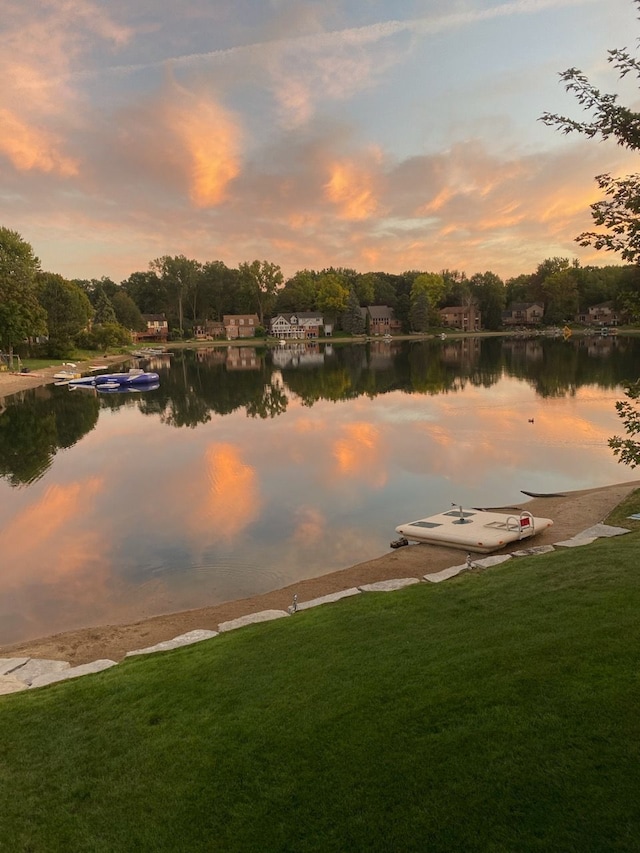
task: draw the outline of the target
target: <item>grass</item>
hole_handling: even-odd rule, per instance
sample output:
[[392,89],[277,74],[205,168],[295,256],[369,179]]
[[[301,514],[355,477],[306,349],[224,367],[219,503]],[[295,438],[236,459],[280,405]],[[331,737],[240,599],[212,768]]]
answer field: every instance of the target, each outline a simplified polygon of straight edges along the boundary
[[[97,363],[102,360],[105,351],[87,350],[76,350],[73,354],[67,357],[30,357],[18,359],[16,355],[14,359],[14,370],[18,370],[19,367],[26,368],[31,371],[35,371],[54,366],[62,366],[70,361],[77,363],[86,362]],[[118,350],[110,350],[109,355],[118,355],[127,356],[129,351],[125,347]]]
[[640,529],[640,520],[631,519],[629,516],[636,514],[640,514],[640,489],[636,489],[627,496],[609,515],[605,520],[608,525],[624,527],[631,530],[635,530]]
[[637,576],[638,532],[584,547],[518,560],[436,585],[421,584],[395,593],[359,596],[282,620],[241,629],[196,646],[127,662],[98,675],[4,698],[0,706],[0,851],[226,851],[341,851],[637,851],[640,834],[640,681],[638,674],[640,587]]

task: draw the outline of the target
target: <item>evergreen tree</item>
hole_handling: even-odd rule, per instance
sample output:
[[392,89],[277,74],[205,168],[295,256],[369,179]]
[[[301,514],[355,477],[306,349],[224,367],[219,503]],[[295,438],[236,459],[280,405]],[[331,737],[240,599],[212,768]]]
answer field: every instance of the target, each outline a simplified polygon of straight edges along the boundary
[[104,289],[99,285],[94,292],[94,307],[95,311],[94,320],[94,325],[117,324],[116,315],[112,304]]
[[356,335],[364,333],[365,327],[365,322],[358,298],[355,288],[351,287],[349,294],[348,301],[346,310],[343,315],[342,324],[344,331]]
[[427,295],[424,290],[419,290],[412,302],[410,312],[411,327],[414,332],[426,332],[429,327],[429,311],[430,307]]

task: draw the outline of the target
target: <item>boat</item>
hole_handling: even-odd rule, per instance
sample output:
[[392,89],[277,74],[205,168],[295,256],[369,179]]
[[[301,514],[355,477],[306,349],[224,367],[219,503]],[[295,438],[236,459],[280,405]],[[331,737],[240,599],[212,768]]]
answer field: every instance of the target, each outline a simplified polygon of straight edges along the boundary
[[553,522],[550,518],[535,517],[528,511],[505,512],[473,509],[465,509],[452,503],[452,509],[429,517],[398,525],[395,530],[405,538],[417,542],[457,548],[479,553],[489,553],[503,548],[512,543],[529,538],[552,526]]
[[69,382],[69,387],[86,386],[92,386],[97,387],[104,386],[145,386],[159,384],[159,376],[157,373],[143,370],[138,368],[133,368],[125,373],[108,373],[71,379]]
[[69,380],[77,379],[81,377],[81,373],[77,371],[69,370],[60,370],[53,375],[53,378],[62,382],[71,381]]
[[[92,391],[105,394],[141,393],[158,389],[160,387],[158,382],[147,384],[136,384],[122,385],[115,382],[109,382],[93,387]],[[80,388],[85,386],[77,386]]]
[[173,354],[166,349],[150,347],[145,347],[131,352],[132,357],[147,358],[163,356],[170,356]]

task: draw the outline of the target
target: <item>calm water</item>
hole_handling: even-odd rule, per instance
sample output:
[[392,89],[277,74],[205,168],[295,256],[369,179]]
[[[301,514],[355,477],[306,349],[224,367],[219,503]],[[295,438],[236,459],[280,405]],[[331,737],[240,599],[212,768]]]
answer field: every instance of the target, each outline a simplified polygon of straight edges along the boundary
[[160,389],[146,393],[105,395],[51,387],[10,399],[0,421],[0,644],[84,626],[131,621],[153,615],[246,597],[367,560],[388,551],[398,523],[437,512],[454,502],[471,506],[513,504],[523,501],[520,489],[541,492],[573,490],[636,479],[638,474],[615,462],[606,439],[621,429],[614,407],[623,383],[639,377],[640,341],[622,337],[579,341],[474,339],[452,342],[292,346],[269,349],[237,348],[188,351],[149,365],[161,375]]

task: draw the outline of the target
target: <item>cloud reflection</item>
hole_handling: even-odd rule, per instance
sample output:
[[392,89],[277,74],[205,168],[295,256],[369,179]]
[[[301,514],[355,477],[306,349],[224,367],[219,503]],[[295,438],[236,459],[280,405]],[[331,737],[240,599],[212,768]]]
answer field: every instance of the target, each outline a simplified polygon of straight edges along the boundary
[[254,467],[243,461],[243,454],[238,446],[222,443],[209,445],[204,454],[204,475],[193,474],[191,502],[188,507],[188,524],[192,532],[197,534],[200,539],[213,540],[228,543],[234,541],[240,532],[251,524],[259,517],[262,506],[258,473]]

